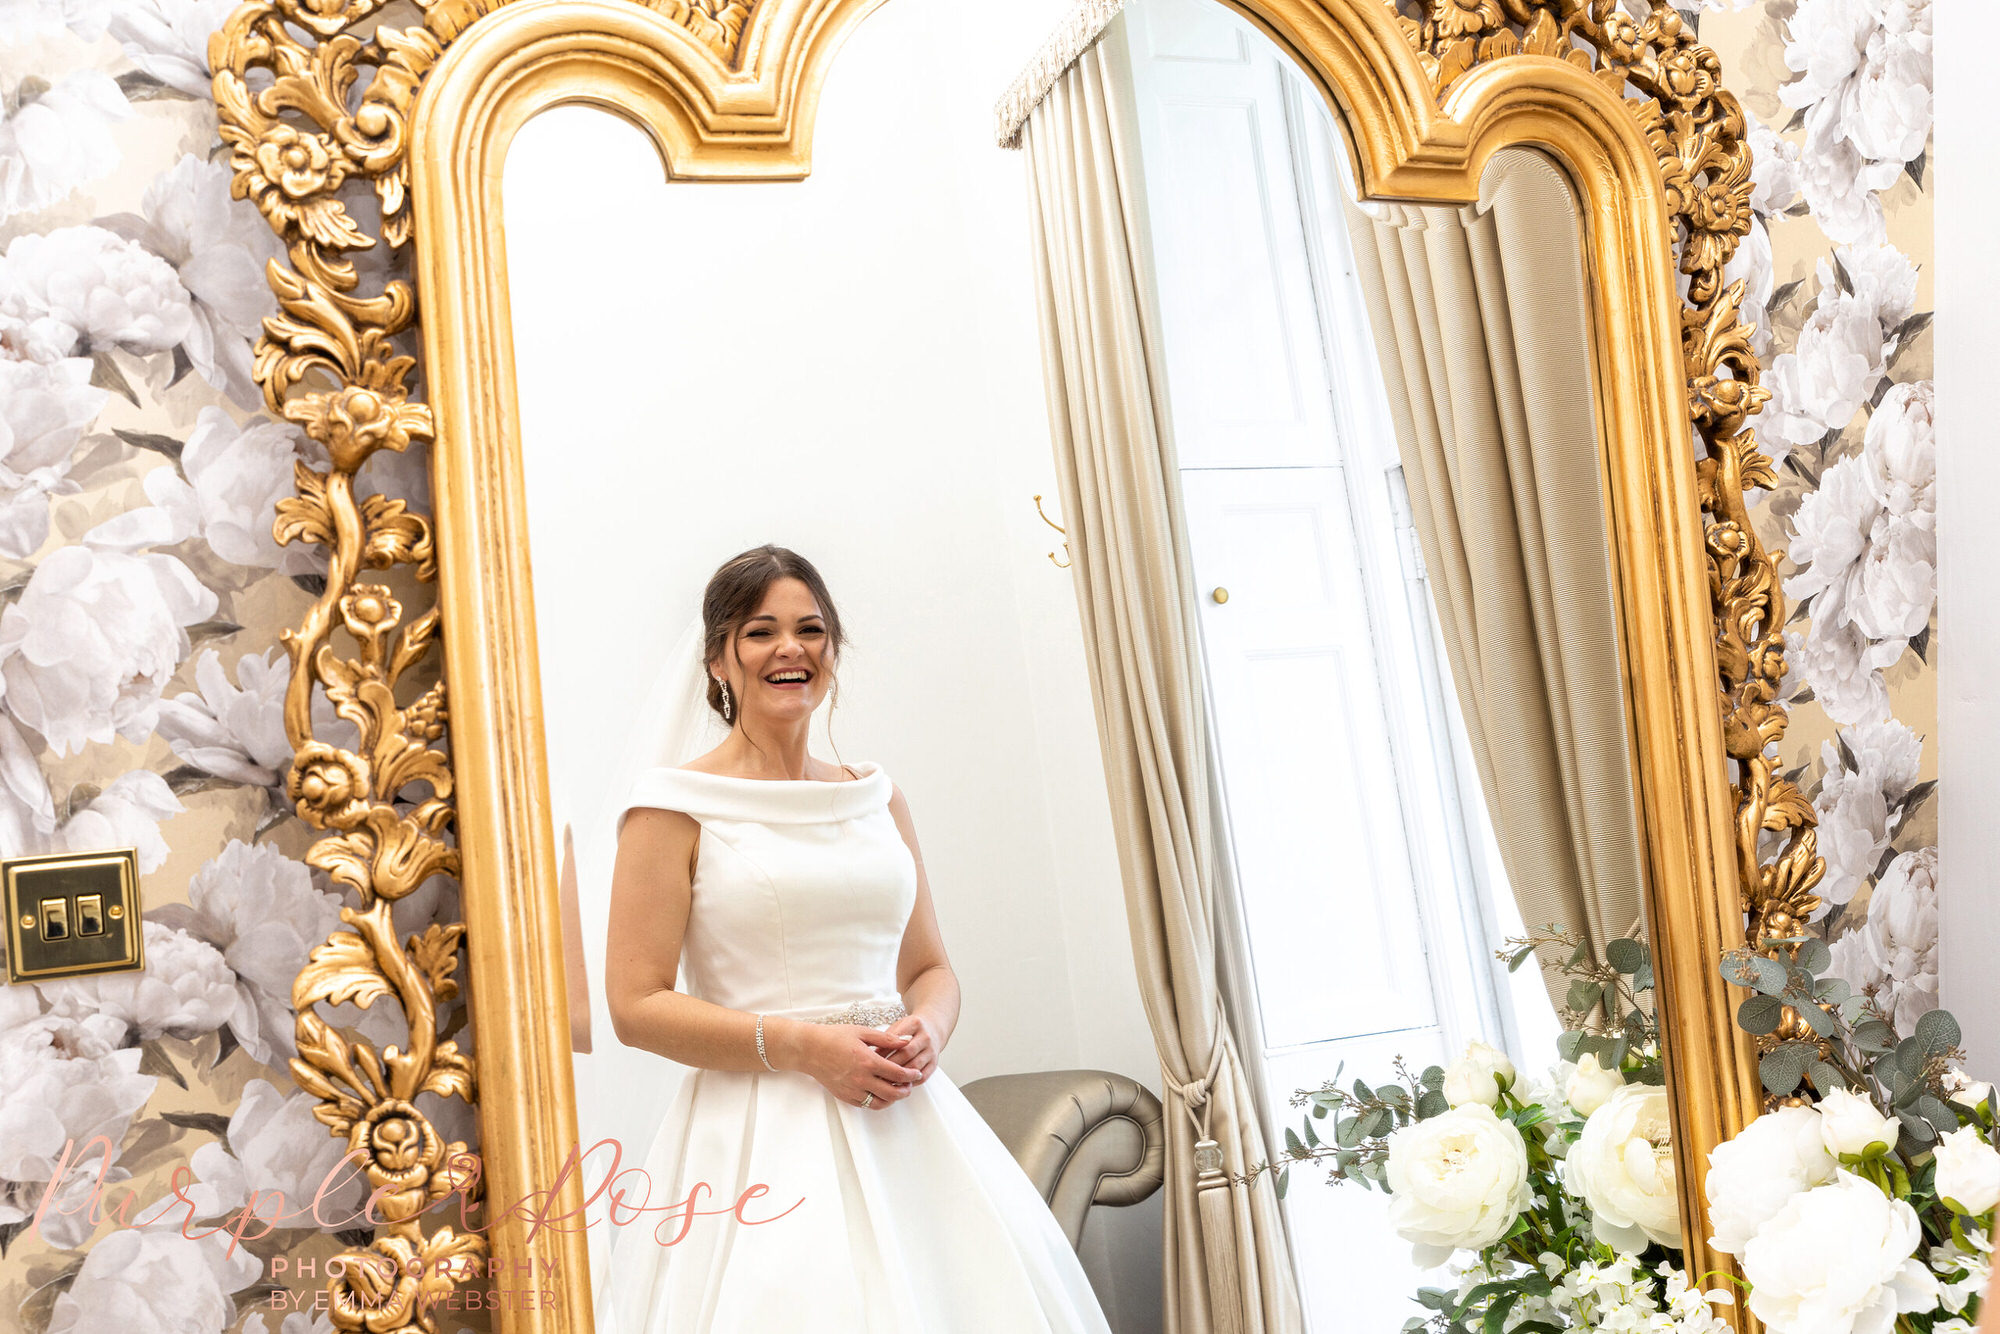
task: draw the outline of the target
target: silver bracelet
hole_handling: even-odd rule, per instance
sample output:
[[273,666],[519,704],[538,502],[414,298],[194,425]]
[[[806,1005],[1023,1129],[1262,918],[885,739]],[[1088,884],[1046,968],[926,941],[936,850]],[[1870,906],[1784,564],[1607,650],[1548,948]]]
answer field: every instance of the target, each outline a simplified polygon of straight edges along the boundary
[[764,1033],[764,1015],[758,1014],[756,1021],[756,1044],[758,1057],[769,1069],[776,1073],[776,1067],[772,1065],[766,1053]]

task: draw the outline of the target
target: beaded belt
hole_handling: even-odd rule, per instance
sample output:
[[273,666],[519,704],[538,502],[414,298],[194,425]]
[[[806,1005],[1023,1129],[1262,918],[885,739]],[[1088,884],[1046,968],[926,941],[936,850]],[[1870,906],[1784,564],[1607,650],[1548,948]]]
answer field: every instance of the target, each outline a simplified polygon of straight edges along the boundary
[[905,1016],[909,1013],[901,1002],[863,1002],[852,1003],[833,1013],[804,1019],[801,1021],[820,1024],[851,1024],[878,1028]]

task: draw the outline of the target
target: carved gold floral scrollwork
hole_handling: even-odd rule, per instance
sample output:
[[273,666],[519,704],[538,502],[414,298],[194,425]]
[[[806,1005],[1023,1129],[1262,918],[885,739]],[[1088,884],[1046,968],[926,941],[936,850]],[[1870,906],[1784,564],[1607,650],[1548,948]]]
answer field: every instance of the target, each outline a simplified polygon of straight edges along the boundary
[[1811,891],[1823,875],[1812,805],[1780,772],[1774,753],[1789,720],[1780,696],[1786,671],[1783,629],[1787,611],[1773,553],[1765,551],[1749,515],[1747,492],[1772,487],[1776,479],[1747,422],[1769,398],[1741,311],[1745,282],[1724,283],[1723,270],[1750,229],[1751,157],[1742,107],[1721,84],[1719,63],[1679,11],[1658,0],[1639,18],[1617,0],[1401,0],[1398,19],[1442,97],[1473,67],[1517,53],[1562,59],[1599,76],[1636,118],[1658,161],[1686,285],[1681,337],[1691,419],[1706,453],[1697,463],[1698,496],[1707,520],[1706,541],[1726,751],[1736,766],[1736,844],[1739,878],[1753,942],[1795,937],[1820,901]]
[[[287,246],[287,261],[268,270],[281,312],[266,322],[254,365],[270,409],[299,426],[326,451],[327,469],[296,466],[297,495],[279,505],[277,540],[316,542],[328,552],[327,586],[300,626],[282,636],[294,668],[284,718],[295,756],[286,788],[301,817],[326,832],[307,858],[360,898],[296,980],[297,1082],[322,1100],[314,1114],[358,1153],[381,1221],[370,1247],[349,1252],[328,1285],[332,1318],[340,1330],[434,1329],[433,1308],[485,1248],[484,1237],[446,1225],[424,1234],[421,1214],[453,1193],[479,1198],[479,1163],[462,1142],[445,1142],[414,1101],[424,1093],[476,1100],[475,1063],[438,1032],[438,1007],[454,999],[462,924],[436,924],[399,942],[390,910],[432,876],[456,874],[451,771],[444,751],[445,689],[440,681],[403,703],[413,673],[433,656],[440,624],[435,606],[411,616],[388,585],[357,582],[361,570],[406,567],[423,586],[437,574],[430,521],[398,499],[355,493],[355,476],[374,453],[430,443],[433,418],[409,384],[416,361],[396,344],[418,318],[412,285],[392,276],[370,290],[353,256],[409,242],[408,125],[422,81],[447,46],[499,0],[441,0],[424,6],[421,26],[360,33],[382,8],[381,0],[249,0],[210,42],[214,94],[238,197],[253,202]],[[658,0],[653,5],[731,63],[751,7],[728,0]],[[408,1022],[408,1047],[377,1049],[334,1028],[314,1011],[319,1001],[365,1004],[393,998]],[[318,739],[310,711],[316,686],[360,735],[352,750]],[[362,182],[375,194],[374,234],[356,215]],[[346,658],[333,645],[339,631],[357,648]]]

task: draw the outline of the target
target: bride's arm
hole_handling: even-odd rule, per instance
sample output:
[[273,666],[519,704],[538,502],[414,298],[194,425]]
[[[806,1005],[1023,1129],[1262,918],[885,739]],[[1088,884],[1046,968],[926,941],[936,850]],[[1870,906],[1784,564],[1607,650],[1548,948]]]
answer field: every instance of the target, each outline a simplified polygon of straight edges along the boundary
[[911,1017],[889,1024],[884,1031],[891,1034],[929,1032],[928,1047],[920,1036],[904,1051],[895,1053],[889,1058],[927,1073],[935,1064],[937,1055],[947,1045],[958,1020],[961,999],[959,984],[946,955],[921,854],[909,809],[901,791],[893,786],[889,809],[916,864],[917,895],[901,946],[898,964],[898,986]]
[[[674,989],[692,901],[691,862],[700,828],[688,814],[638,807],[627,815],[618,843],[608,917],[605,980],[607,1006],[619,1041],[686,1065],[719,1070],[762,1071],[755,1041],[756,1016],[680,993]],[[774,1015],[764,1022],[766,1053],[773,1068],[804,1072],[851,1102],[872,1091],[884,1102],[905,1096],[906,1072],[851,1035],[851,1028],[814,1025]]]

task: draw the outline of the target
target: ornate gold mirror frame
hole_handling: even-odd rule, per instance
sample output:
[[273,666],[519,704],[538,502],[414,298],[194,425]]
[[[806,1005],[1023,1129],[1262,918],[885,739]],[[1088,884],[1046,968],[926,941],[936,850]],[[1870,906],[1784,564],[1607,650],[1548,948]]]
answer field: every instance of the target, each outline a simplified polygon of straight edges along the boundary
[[[326,832],[308,856],[361,899],[297,979],[298,1082],[322,1100],[317,1116],[361,1151],[384,1220],[366,1253],[404,1267],[390,1287],[353,1273],[328,1279],[338,1328],[431,1328],[424,1306],[463,1279],[439,1261],[528,1252],[519,1202],[556,1186],[576,1135],[543,741],[500,211],[501,168],[513,133],[539,110],[577,100],[612,108],[648,130],[676,179],[796,178],[808,173],[816,93],[840,41],[880,0],[423,0],[415,26],[388,26],[384,0],[246,0],[211,44],[214,87],[239,196],[254,200],[288,247],[269,272],[282,312],[267,322],[255,365],[269,406],[325,447],[327,471],[301,466],[275,532],[326,549],[325,592],[286,643],[294,667],[284,716],[295,755],[287,787],[301,817]],[[1611,0],[1225,0],[1287,50],[1336,107],[1366,196],[1435,203],[1473,202],[1488,156],[1513,143],[1550,149],[1571,173],[1583,206],[1598,398],[1650,875],[1648,902],[1686,1218],[1702,1218],[1705,1156],[1761,1106],[1753,1044],[1736,1029],[1717,957],[1744,940],[1747,913],[1763,940],[1808,911],[1820,872],[1809,805],[1769,758],[1783,730],[1783,595],[1747,515],[1745,490],[1774,480],[1745,423],[1768,396],[1723,268],[1749,224],[1750,163],[1743,116],[1710,54],[1664,0],[1637,21]],[[432,448],[436,520],[380,495],[357,495],[356,473],[378,449]],[[315,1002],[387,998],[402,1006],[411,1038],[379,1052],[318,1019]],[[389,908],[435,874],[459,875],[466,918],[399,941]],[[444,1143],[413,1101],[423,1092],[462,1097],[487,1113],[483,1161]],[[459,945],[467,945],[480,1061],[439,1037],[437,1007],[454,996]],[[550,1304],[507,1314],[511,1331],[588,1329],[587,1283],[567,1281]],[[583,1232],[543,1229],[532,1250],[560,1275],[589,1274]],[[485,1237],[448,1212],[426,1233],[423,1214],[456,1191],[503,1206]],[[361,732],[351,751],[315,738],[310,705],[318,687]],[[419,277],[364,278],[354,255],[410,254]],[[1725,1266],[1691,1227],[1687,1259],[1697,1274]],[[570,1174],[548,1204],[558,1215],[581,1207],[581,1182]],[[430,401],[415,379],[419,336]]]

